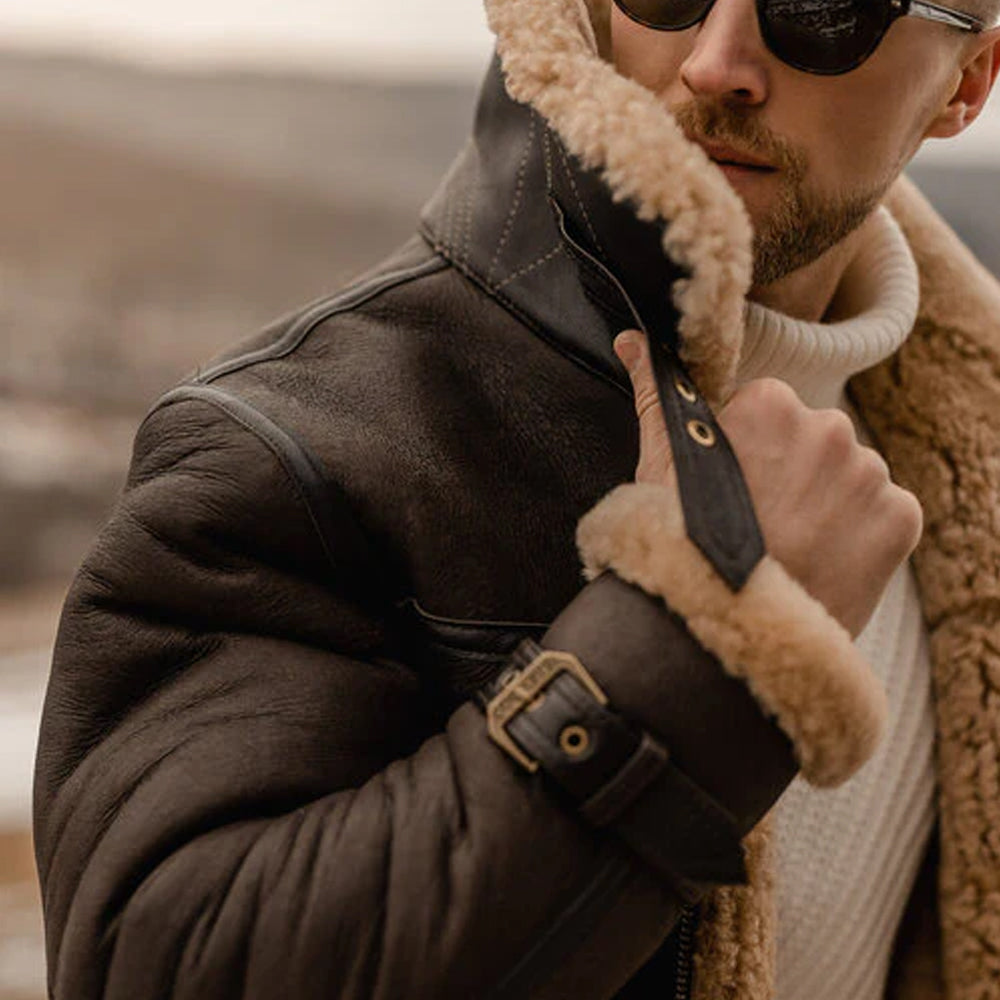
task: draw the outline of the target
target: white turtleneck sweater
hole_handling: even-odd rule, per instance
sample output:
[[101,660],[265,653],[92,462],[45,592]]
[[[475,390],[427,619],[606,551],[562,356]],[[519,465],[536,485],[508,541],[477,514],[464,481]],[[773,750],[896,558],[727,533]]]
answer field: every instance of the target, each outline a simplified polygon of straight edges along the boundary
[[[873,759],[847,784],[836,790],[815,790],[798,777],[775,806],[778,922],[776,1000],[882,1000],[895,933],[917,874],[934,822],[933,716],[928,642],[911,566],[905,564],[893,577],[874,615],[856,642],[889,694],[889,719],[886,734]],[[865,231],[863,245],[846,271],[835,298],[838,314],[851,317],[836,323],[802,323],[752,303],[747,307],[745,344],[739,370],[740,381],[771,375],[789,383],[810,407],[846,409],[858,423],[844,394],[848,378],[890,356],[911,333],[918,309],[919,283],[916,267],[904,236],[887,211],[881,208]]]

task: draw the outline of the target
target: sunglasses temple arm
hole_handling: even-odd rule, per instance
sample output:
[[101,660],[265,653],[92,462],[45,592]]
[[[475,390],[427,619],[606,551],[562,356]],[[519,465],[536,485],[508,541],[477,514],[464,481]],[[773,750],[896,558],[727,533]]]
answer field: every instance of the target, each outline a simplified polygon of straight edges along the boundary
[[973,16],[926,0],[910,0],[908,14],[914,16],[941,23],[967,31],[978,33],[984,30],[987,26],[984,22]]

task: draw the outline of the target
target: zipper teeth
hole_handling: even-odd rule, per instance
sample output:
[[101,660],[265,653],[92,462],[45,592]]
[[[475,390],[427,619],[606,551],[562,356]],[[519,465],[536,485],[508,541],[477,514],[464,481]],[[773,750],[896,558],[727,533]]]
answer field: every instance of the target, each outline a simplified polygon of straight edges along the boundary
[[684,911],[678,932],[679,936],[677,966],[677,975],[675,983],[675,1000],[689,1000],[691,992],[692,980],[692,968],[693,948],[694,912],[692,907],[687,907]]

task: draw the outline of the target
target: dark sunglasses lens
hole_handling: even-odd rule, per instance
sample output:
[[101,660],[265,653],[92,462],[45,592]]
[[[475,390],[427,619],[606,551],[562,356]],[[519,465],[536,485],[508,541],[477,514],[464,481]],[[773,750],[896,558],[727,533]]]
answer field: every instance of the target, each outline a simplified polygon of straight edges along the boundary
[[646,26],[661,30],[681,30],[692,26],[702,20],[711,6],[714,0],[616,0],[619,7],[628,17]]
[[758,0],[762,33],[768,46],[777,57],[796,68],[819,74],[836,74],[846,72],[856,67],[874,51],[889,25],[889,4],[868,0]]

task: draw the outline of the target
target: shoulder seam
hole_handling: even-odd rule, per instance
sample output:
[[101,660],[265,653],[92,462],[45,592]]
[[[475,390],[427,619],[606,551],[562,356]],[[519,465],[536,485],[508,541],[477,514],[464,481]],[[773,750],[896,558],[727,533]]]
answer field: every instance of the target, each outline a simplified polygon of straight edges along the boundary
[[224,376],[258,363],[285,357],[299,347],[318,325],[335,315],[358,307],[374,299],[385,292],[408,282],[447,269],[451,263],[435,250],[432,258],[418,265],[380,275],[318,302],[301,315],[278,340],[271,344],[216,365],[194,376],[191,385],[206,385]]
[[[322,475],[320,464],[299,440],[250,403],[215,386],[201,385],[180,386],[163,396],[147,416],[146,420],[159,410],[184,401],[198,401],[206,403],[225,413],[230,419],[256,438],[272,453],[290,481],[296,494],[304,507],[330,567],[342,573],[347,566],[352,577],[362,585],[367,596],[373,597],[376,589],[372,571],[373,565],[368,546],[343,491]],[[347,536],[338,546],[337,560],[331,546],[334,513],[343,513],[343,523],[348,527]]]

